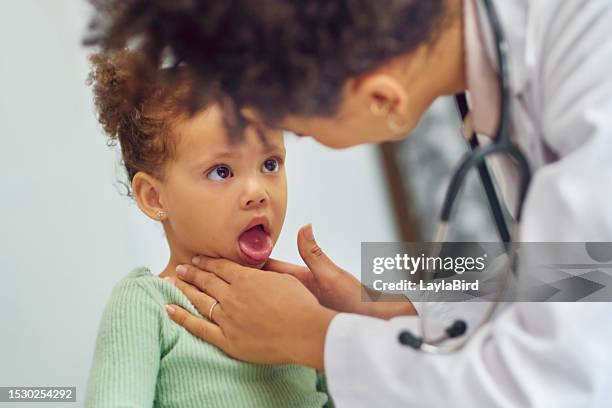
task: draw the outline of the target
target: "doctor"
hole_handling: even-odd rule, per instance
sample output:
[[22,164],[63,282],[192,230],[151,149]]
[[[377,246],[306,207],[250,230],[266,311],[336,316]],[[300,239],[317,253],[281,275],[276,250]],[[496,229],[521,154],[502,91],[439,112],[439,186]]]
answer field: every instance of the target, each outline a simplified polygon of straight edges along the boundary
[[[97,43],[114,49],[137,37],[156,62],[165,50],[192,65],[202,87],[214,84],[220,95],[229,95],[239,112],[252,122],[282,127],[337,148],[404,138],[415,127],[423,113],[438,96],[468,91],[472,113],[464,127],[490,137],[499,121],[498,67],[490,24],[480,0],[286,1],[109,1],[94,1],[107,19]],[[360,284],[352,275],[336,266],[317,245],[309,226],[298,232],[298,248],[308,269],[271,260],[266,269],[282,273],[263,272],[226,261],[198,257],[177,284],[206,317],[212,312],[212,322],[198,318],[173,305],[167,309],[172,318],[191,332],[239,359],[262,363],[298,363],[325,371],[331,395],[339,407],[406,406],[550,407],[609,406],[612,395],[612,303],[515,303],[478,331],[462,350],[448,355],[428,355],[398,344],[398,335],[404,328],[418,333],[418,303],[360,303]],[[612,241],[612,3],[608,0],[494,0],[509,47],[511,131],[513,141],[526,154],[534,176],[524,207],[520,241]],[[508,159],[492,162],[506,201],[512,205],[517,181],[515,164]]]

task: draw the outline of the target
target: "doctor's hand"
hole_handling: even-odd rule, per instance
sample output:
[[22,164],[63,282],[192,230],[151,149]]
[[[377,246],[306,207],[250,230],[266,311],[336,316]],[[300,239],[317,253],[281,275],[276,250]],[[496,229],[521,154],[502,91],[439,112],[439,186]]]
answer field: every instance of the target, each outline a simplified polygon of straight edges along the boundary
[[[297,242],[300,255],[308,267],[300,266],[272,259],[267,262],[263,269],[280,273],[290,274],[302,282],[318,300],[320,304],[335,311],[360,314],[386,319],[401,315],[417,314],[410,301],[403,296],[390,297],[390,295],[366,288],[353,275],[334,264],[317,244],[314,238],[311,224],[301,228],[298,233]],[[372,300],[382,300],[386,296],[385,302],[375,302]],[[366,299],[371,301],[362,301],[362,295]]]
[[323,370],[323,355],[325,335],[332,319],[337,313],[321,305],[309,290],[293,276],[250,268],[225,259],[215,259],[199,256],[194,265],[183,265],[176,269],[179,279],[169,278],[189,299],[199,312],[208,319],[197,317],[177,305],[167,305],[167,310],[171,319],[185,328],[194,335],[218,347],[232,357],[249,362],[273,364],[295,363]]

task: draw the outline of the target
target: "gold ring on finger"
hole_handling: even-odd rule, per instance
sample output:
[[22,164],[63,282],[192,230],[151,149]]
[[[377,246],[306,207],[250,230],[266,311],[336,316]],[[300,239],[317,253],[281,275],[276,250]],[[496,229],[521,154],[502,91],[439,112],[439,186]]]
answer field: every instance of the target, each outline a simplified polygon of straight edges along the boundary
[[213,321],[213,315],[214,309],[219,303],[219,302],[215,300],[215,301],[211,306],[209,310],[208,316],[210,321]]

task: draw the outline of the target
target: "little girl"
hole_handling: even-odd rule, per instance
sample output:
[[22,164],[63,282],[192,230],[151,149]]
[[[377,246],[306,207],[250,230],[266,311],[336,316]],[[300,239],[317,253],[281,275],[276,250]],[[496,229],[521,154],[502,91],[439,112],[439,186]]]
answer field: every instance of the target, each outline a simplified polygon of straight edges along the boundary
[[125,51],[114,54],[97,54],[92,57],[93,69],[90,75],[100,122],[111,140],[119,142],[133,197],[141,211],[147,216],[162,223],[170,250],[169,265],[157,276],[145,267],[134,269],[115,286],[101,320],[86,396],[86,407],[312,407],[331,406],[322,377],[314,370],[296,365],[261,365],[242,362],[229,357],[219,349],[200,340],[170,320],[165,310],[165,304],[178,304],[195,315],[202,317],[180,290],[162,278],[175,276],[175,266],[187,263],[197,254],[225,258],[254,267],[262,267],[268,258],[280,233],[286,210],[287,193],[284,166],[285,150],[281,131],[267,131],[260,133],[247,126],[240,142],[230,144],[221,110],[214,104],[190,116],[189,108],[190,86],[187,75],[174,68],[173,81],[167,80],[170,70],[164,68],[152,79],[138,78],[145,83],[135,99],[130,85],[143,73],[134,68],[139,56],[132,52]]

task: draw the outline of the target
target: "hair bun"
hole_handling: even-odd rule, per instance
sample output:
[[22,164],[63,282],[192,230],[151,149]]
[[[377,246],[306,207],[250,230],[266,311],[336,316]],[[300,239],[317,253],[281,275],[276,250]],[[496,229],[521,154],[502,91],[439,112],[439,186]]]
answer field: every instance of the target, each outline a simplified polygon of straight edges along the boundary
[[93,67],[88,78],[88,84],[93,86],[94,101],[98,112],[98,119],[105,131],[111,139],[117,139],[127,122],[127,118],[133,117],[134,112],[138,111],[143,99],[147,98],[146,87],[137,85],[147,81],[146,77],[150,75],[147,70],[142,53],[125,50],[109,53],[96,53],[89,56]]

